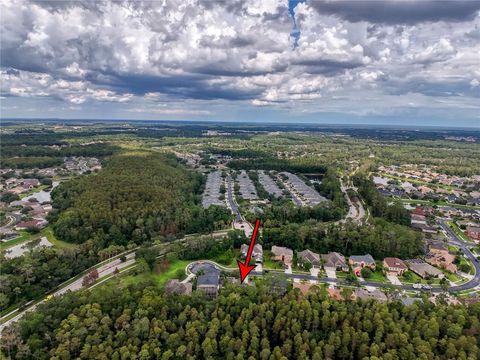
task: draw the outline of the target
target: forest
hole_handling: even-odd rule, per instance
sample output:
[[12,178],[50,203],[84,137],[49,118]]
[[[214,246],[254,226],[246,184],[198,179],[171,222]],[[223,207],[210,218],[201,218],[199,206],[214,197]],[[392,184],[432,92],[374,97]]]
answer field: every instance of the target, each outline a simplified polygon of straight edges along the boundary
[[406,306],[397,301],[382,303],[371,301],[337,301],[328,298],[323,289],[312,290],[307,297],[292,289],[284,296],[274,295],[266,280],[258,282],[256,287],[235,287],[227,284],[215,301],[208,300],[199,294],[190,297],[165,295],[162,290],[150,283],[142,283],[123,287],[116,283],[89,291],[83,291],[54,299],[40,306],[36,312],[27,314],[23,319],[3,333],[1,348],[4,355],[17,359],[154,359],[263,359],[267,360],[306,359],[475,359],[479,358],[480,304],[468,307],[426,303]]
[[112,157],[105,169],[99,173],[72,179],[59,185],[52,193],[54,211],[49,214],[49,221],[53,223],[54,234],[60,239],[71,242],[82,243],[91,238],[101,249],[111,244],[125,245],[131,242],[139,244],[159,236],[175,236],[192,232],[209,232],[223,227],[230,219],[229,211],[221,208],[212,208],[205,211],[197,205],[204,179],[200,174],[186,170],[178,164],[173,156],[145,153],[140,154],[120,154]]
[[76,249],[62,250],[56,250],[49,248],[28,252],[23,256],[11,259],[7,259],[0,255],[0,312],[14,305],[21,306],[31,300],[36,299],[44,295],[65,281],[97,263],[100,260],[97,251],[93,251],[92,243],[87,243]]
[[411,224],[410,212],[401,205],[396,203],[392,204],[388,204],[386,199],[380,194],[371,180],[365,176],[359,175],[355,175],[352,179],[354,185],[358,187],[358,192],[368,205],[373,216],[377,217],[381,217],[391,222],[407,226]]
[[302,224],[289,224],[273,228],[264,227],[262,239],[263,245],[268,248],[273,245],[285,246],[297,251],[308,249],[321,253],[326,253],[330,251],[337,251],[346,256],[352,255],[371,254],[374,258],[379,259],[390,256],[405,259],[415,257],[423,252],[423,243],[422,234],[404,226],[388,222],[380,218],[376,218],[372,224],[366,225],[357,225],[352,223],[338,224],[320,224],[313,221],[308,221]]

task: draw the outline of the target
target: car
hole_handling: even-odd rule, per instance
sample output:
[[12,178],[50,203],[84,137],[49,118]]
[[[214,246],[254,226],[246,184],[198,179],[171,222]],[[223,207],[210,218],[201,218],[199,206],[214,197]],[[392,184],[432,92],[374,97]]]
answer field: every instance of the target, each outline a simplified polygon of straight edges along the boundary
[[420,284],[413,284],[413,288],[416,289],[421,289],[422,287],[422,285]]
[[429,285],[422,285],[422,288],[426,290],[430,290],[433,288]]

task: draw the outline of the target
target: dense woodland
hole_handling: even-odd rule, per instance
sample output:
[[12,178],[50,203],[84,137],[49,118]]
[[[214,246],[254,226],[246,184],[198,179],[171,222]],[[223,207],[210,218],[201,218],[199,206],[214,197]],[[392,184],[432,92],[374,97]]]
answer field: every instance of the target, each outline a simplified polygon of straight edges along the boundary
[[3,353],[17,359],[146,359],[263,359],[267,360],[302,359],[467,359],[473,360],[479,358],[480,305],[468,307],[425,304],[418,304],[407,307],[398,302],[383,304],[373,301],[342,302],[329,299],[320,289],[304,297],[296,289],[279,298],[271,293],[267,281],[254,287],[224,289],[217,300],[207,300],[199,294],[191,297],[165,295],[157,288],[139,284],[124,288],[113,284],[98,290],[69,294],[41,305],[36,313],[29,313],[26,317],[4,333],[1,346]]
[[20,306],[31,300],[37,299],[58,286],[58,285],[97,263],[100,258],[96,250],[94,252],[92,244],[85,244],[78,248],[63,251],[46,248],[26,253],[24,256],[18,257],[12,259],[0,258],[0,312],[13,305]]
[[301,224],[290,224],[272,228],[265,227],[263,232],[262,241],[267,248],[273,245],[285,246],[300,251],[308,248],[316,252],[325,253],[329,251],[337,251],[347,256],[352,255],[371,254],[374,258],[381,259],[388,256],[403,258],[410,258],[421,254],[423,250],[422,234],[402,225],[390,223],[377,217],[372,225],[357,225],[348,223],[340,225],[324,224],[319,224],[312,221]]
[[358,187],[358,192],[368,205],[373,216],[377,217],[381,217],[391,222],[407,226],[411,224],[410,212],[401,205],[396,203],[392,204],[388,204],[386,198],[380,194],[371,180],[364,176],[357,175],[352,178],[354,185]]
[[48,216],[53,225],[54,233],[60,239],[71,242],[82,243],[91,238],[102,248],[112,244],[125,245],[131,242],[138,244],[159,236],[169,236],[194,232],[208,232],[222,227],[231,219],[227,210],[215,206],[205,211],[197,205],[198,199],[204,179],[197,173],[191,172],[178,165],[173,157],[155,154],[115,155],[104,170],[98,174],[79,177],[63,183],[53,190],[52,196],[54,211]]

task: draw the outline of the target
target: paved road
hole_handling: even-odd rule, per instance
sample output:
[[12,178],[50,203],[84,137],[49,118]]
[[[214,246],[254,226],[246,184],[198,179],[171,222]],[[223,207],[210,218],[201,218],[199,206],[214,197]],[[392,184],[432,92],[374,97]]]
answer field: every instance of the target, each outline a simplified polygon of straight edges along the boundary
[[234,215],[235,217],[235,221],[242,221],[242,217],[235,199],[234,194],[234,184],[233,180],[229,174],[226,179],[227,183],[227,200],[229,207]]
[[475,274],[473,278],[469,281],[463,284],[455,286],[450,287],[448,291],[461,291],[470,289],[476,286],[480,285],[480,262],[473,254],[469,248],[474,245],[465,242],[458,237],[453,231],[445,222],[443,219],[438,219],[438,223],[440,226],[446,233],[449,239],[450,244],[457,247],[461,249],[465,255],[472,263],[475,268]]
[[[99,267],[98,266],[99,278],[100,279],[104,278],[112,274],[117,267],[119,271],[120,270],[135,263],[135,251],[126,255],[126,261],[122,262],[118,259],[112,261]],[[0,334],[4,328],[12,324],[20,319],[28,312],[34,311],[37,307],[39,305],[48,300],[44,299],[36,304],[26,309],[10,319],[4,323],[0,325]],[[59,296],[64,294],[69,291],[76,291],[82,288],[83,277],[82,277],[62,288],[52,293],[55,296]]]

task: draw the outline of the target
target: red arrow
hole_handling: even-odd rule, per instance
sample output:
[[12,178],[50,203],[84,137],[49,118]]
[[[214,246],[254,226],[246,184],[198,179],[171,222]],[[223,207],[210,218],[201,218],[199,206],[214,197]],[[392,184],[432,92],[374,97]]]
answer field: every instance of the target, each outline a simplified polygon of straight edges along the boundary
[[242,284],[243,282],[247,276],[256,266],[254,265],[250,265],[250,261],[258,230],[260,224],[260,220],[256,218],[256,220],[252,236],[247,255],[245,261],[245,263],[240,262],[240,260],[236,260],[240,271],[241,279]]

